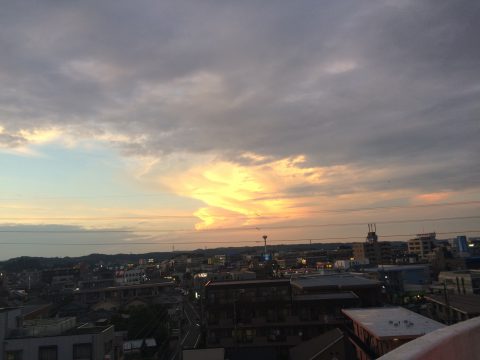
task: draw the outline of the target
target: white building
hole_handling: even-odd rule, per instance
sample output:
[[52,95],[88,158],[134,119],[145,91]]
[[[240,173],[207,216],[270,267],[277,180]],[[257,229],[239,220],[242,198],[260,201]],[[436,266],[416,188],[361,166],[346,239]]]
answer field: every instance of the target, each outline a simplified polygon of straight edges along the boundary
[[445,327],[445,325],[411,311],[402,307],[384,307],[378,308],[343,309],[342,312],[352,321],[354,333],[364,345],[354,344],[358,359],[364,360],[379,357],[408,342],[426,334]]
[[0,308],[0,360],[33,360],[54,359],[61,360],[84,359],[94,360],[115,359],[117,354],[114,348],[114,326],[97,326],[90,324],[77,325],[75,317],[61,318],[41,319],[25,321],[22,320],[20,308]]
[[127,270],[121,270],[116,272],[115,275],[115,283],[119,285],[138,284],[142,284],[145,280],[145,269],[140,267],[136,267],[138,268]]

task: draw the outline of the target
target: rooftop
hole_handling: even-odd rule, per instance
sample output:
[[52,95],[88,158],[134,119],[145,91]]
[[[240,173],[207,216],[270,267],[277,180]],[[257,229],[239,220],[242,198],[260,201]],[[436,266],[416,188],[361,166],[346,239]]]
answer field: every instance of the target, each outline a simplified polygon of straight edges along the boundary
[[47,310],[53,305],[50,303],[45,303],[43,304],[39,304],[25,305],[21,307],[21,311],[23,316],[26,316],[33,315],[38,312],[43,310]]
[[63,336],[89,334],[95,334],[100,333],[108,329],[113,327],[112,325],[98,326],[88,323],[78,326],[75,317],[66,317],[64,318],[53,318],[29,320],[24,321],[23,326],[24,327],[13,329],[9,332],[8,337],[10,339],[38,337]]
[[275,279],[271,280],[245,280],[223,281],[212,281],[208,282],[205,286],[209,287],[230,286],[238,286],[261,285],[285,285],[289,284],[290,280],[288,279]]
[[478,340],[480,336],[480,316],[472,319],[450,326],[439,329],[407,343],[382,356],[379,360],[402,360],[406,359],[413,360],[428,360],[432,359],[439,360],[448,360],[452,359],[459,360],[468,360],[477,358],[480,351],[480,343]]
[[116,286],[102,288],[82,289],[78,290],[74,290],[74,293],[86,293],[104,291],[126,290],[130,289],[158,287],[159,286],[161,287],[174,286],[174,282],[168,281],[163,282],[136,284],[135,284]]
[[352,292],[338,292],[336,293],[326,293],[318,294],[298,295],[294,296],[294,301],[303,301],[324,300],[330,300],[351,299],[358,299],[358,296]]
[[330,275],[324,275],[308,277],[302,277],[291,280],[292,285],[302,290],[312,288],[324,288],[328,287],[332,288],[353,287],[372,287],[381,285],[378,281],[371,280],[363,277],[349,274],[334,274]]
[[39,337],[50,336],[58,336],[76,327],[76,317],[65,317],[63,318],[51,318],[43,319],[25,320],[22,327],[12,329],[9,335],[9,338]]
[[5,312],[14,311],[12,310],[20,309],[19,307],[0,307],[0,313]]
[[380,308],[348,309],[341,310],[348,317],[365,329],[374,336],[379,339],[400,338],[408,338],[417,337],[444,327],[445,325],[406,309],[402,307],[384,307]]
[[367,268],[363,270],[366,272],[389,271],[394,271],[415,270],[424,270],[428,268],[430,266],[427,264],[417,264],[413,265],[385,265],[379,266],[375,268]]
[[113,325],[101,325],[103,326],[88,324],[84,324],[84,325],[71,329],[63,334],[61,335],[73,335],[94,334],[98,334],[103,332],[111,328],[113,332]]
[[222,348],[212,348],[208,349],[183,350],[183,359],[186,360],[223,360],[224,358],[225,350]]
[[332,346],[344,338],[344,334],[337,328],[334,329],[312,339],[304,342],[290,349],[290,357],[293,359],[302,360],[313,359],[326,351]]

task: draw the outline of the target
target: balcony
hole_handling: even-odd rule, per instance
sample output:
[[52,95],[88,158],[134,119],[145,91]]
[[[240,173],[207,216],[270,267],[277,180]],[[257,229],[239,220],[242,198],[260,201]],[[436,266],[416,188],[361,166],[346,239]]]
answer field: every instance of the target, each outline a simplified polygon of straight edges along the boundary
[[472,319],[429,333],[403,345],[379,358],[379,360],[402,360],[406,359],[413,360],[448,360],[452,359],[459,360],[468,360],[477,358],[480,353],[480,343],[478,340],[480,337],[480,316]]

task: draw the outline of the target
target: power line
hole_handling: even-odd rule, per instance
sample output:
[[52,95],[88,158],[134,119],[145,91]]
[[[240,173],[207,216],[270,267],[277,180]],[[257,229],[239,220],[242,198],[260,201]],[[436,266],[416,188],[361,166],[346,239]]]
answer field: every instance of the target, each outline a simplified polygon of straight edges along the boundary
[[473,205],[480,204],[480,201],[464,201],[454,202],[434,203],[428,204],[406,205],[379,206],[375,207],[351,208],[340,209],[324,210],[313,210],[308,213],[329,213],[348,212],[363,211],[376,210],[399,209],[418,208],[439,207],[448,206],[469,205]]
[[97,220],[101,221],[108,220],[133,220],[156,219],[170,219],[193,218],[198,219],[198,217],[194,215],[149,215],[145,216],[121,216],[99,217],[0,217],[0,220],[54,220],[56,221],[61,220],[84,220],[93,221]]
[[[150,245],[190,245],[213,244],[225,244],[238,243],[238,240],[228,241],[230,240],[212,241],[199,240],[197,241],[172,241],[130,242],[100,242],[78,243],[38,242],[0,242],[0,245],[30,245],[53,246],[105,246]],[[298,242],[321,241],[354,240],[361,239],[365,239],[365,236],[347,236],[343,237],[327,237],[317,238],[313,237],[305,238],[279,239],[269,238],[269,242]],[[436,232],[437,235],[465,234],[480,233],[480,229],[476,230],[464,230],[445,232]],[[418,234],[386,234],[380,236],[381,238],[412,237]],[[254,243],[263,244],[263,240],[242,240],[241,243]]]
[[[0,220],[56,220],[85,220],[92,221],[115,220],[133,220],[156,219],[179,219],[183,218],[190,219],[199,217],[197,216],[189,214],[190,215],[149,215],[139,216],[135,215],[131,216],[79,217],[0,217]],[[471,205],[476,205],[480,204],[480,200],[475,200],[473,201],[468,201],[450,202],[412,205],[396,205],[371,207],[349,208],[337,209],[313,210],[302,212],[302,214],[333,213],[339,213],[363,211],[385,210],[392,209],[403,209],[418,208],[441,207]],[[254,216],[249,217],[242,214],[223,214],[217,217],[226,218],[243,218],[250,219]],[[273,214],[262,214],[257,212],[257,217],[269,217],[273,216],[277,217],[279,215]],[[285,214],[283,217],[291,216],[293,214]]]
[[107,195],[78,195],[56,196],[39,196],[25,197],[21,196],[0,198],[1,201],[24,200],[45,200],[68,199],[87,199],[110,198],[124,198],[147,197],[156,197],[166,195],[172,195],[172,192],[157,192],[155,193],[134,194],[128,195],[115,194]]
[[[177,232],[224,232],[235,231],[268,230],[301,229],[306,228],[329,227],[357,226],[364,225],[366,222],[351,222],[347,223],[337,223],[315,224],[287,225],[263,225],[259,224],[254,227],[234,227],[216,228],[196,230],[192,229],[95,229],[75,230],[71,229],[59,230],[34,229],[30,230],[24,229],[0,229],[0,233],[63,233],[68,234],[72,233],[79,234],[102,233],[154,233]],[[383,221],[375,221],[376,224],[397,224],[410,223],[447,221],[458,220],[465,220],[480,219],[480,216],[462,216],[460,217],[445,217],[433,218],[411,219],[406,219]],[[11,224],[9,227],[13,227]]]

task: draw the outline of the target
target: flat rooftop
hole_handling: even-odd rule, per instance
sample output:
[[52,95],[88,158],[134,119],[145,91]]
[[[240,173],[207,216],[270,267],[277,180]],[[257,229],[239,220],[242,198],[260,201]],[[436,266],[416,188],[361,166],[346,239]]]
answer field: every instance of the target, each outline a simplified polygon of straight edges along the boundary
[[384,272],[393,271],[399,271],[420,270],[424,270],[428,269],[429,265],[427,264],[417,264],[413,265],[384,265],[373,268],[367,268],[363,270],[366,272],[371,272],[386,271]]
[[[480,314],[480,295],[469,294],[464,295],[454,294],[448,294],[448,302],[450,307],[463,313],[474,315]],[[445,295],[435,294],[430,294],[425,296],[425,299],[446,306]]]
[[27,316],[36,312],[43,310],[47,310],[53,305],[50,303],[45,303],[43,304],[37,304],[29,305],[25,305],[21,307],[21,311],[23,316]]
[[149,288],[158,287],[162,287],[175,286],[174,282],[166,281],[165,282],[151,283],[136,284],[124,285],[115,286],[102,288],[94,288],[75,290],[73,292],[74,294],[83,293],[99,292],[106,291],[124,290],[135,289]]
[[305,341],[294,347],[289,350],[291,359],[312,359],[328,350],[332,346],[343,339],[344,335],[340,329],[336,328],[318,336],[313,338],[307,341]]
[[280,285],[288,285],[291,281],[288,279],[283,279],[263,280],[250,280],[243,280],[221,281],[210,281],[204,286],[208,287],[212,287],[235,286],[246,286],[253,285],[251,286],[266,285],[273,285],[271,286]]
[[225,355],[225,350],[222,348],[212,348],[208,349],[183,350],[183,359],[186,360],[223,360]]
[[20,307],[0,307],[0,313],[5,312],[12,311],[18,309],[20,309]]
[[336,293],[328,293],[316,294],[298,295],[294,296],[293,299],[295,301],[304,301],[327,300],[358,299],[358,296],[352,292],[338,292]]
[[323,288],[337,288],[339,289],[343,287],[373,287],[381,285],[378,281],[372,280],[359,276],[348,274],[330,274],[328,275],[321,275],[317,276],[305,277],[296,278],[291,280],[291,284],[296,287],[302,290],[308,289]]
[[418,314],[402,307],[384,307],[380,308],[344,309],[341,311],[348,317],[378,339],[403,338],[414,338],[436,330],[445,327],[445,325]]
[[85,326],[80,326],[69,330],[63,334],[61,335],[76,335],[93,334],[97,334],[101,333],[110,329],[113,331],[114,327],[113,325],[95,326],[87,326],[83,325]]

